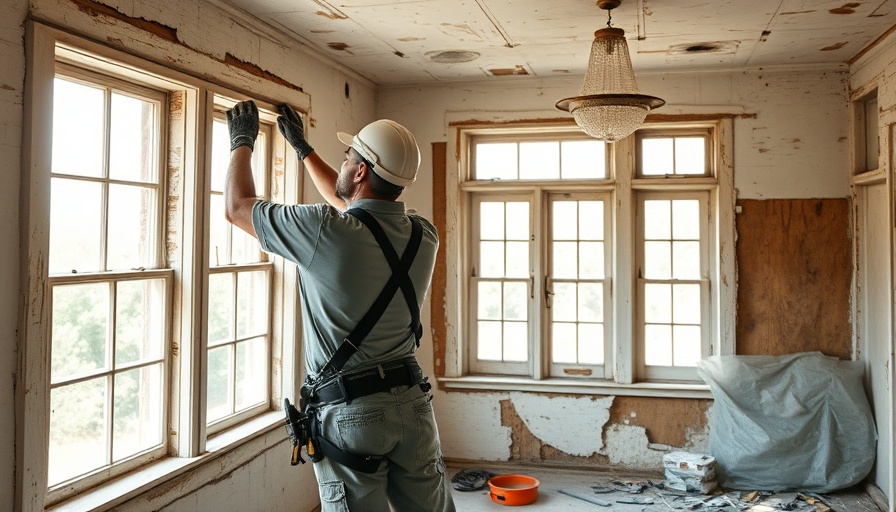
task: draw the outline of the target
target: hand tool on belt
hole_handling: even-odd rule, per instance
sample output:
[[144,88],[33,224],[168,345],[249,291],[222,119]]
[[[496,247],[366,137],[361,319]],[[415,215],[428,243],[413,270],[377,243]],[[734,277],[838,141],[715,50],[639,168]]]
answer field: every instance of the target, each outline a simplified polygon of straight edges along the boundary
[[[388,261],[392,274],[373,304],[355,328],[346,337],[315,379],[309,379],[301,390],[300,406],[304,416],[311,416],[311,442],[306,444],[316,452],[309,455],[314,463],[326,456],[357,471],[371,473],[377,470],[383,458],[348,453],[329,442],[320,432],[320,423],[316,417],[316,410],[322,405],[348,403],[357,398],[403,385],[413,386],[419,384],[425,392],[431,387],[426,381],[413,355],[362,370],[343,374],[341,370],[382,316],[397,291],[401,289],[411,315],[410,327],[418,347],[422,336],[422,328],[419,317],[419,306],[413,284],[408,273],[422,241],[422,226],[417,219],[409,216],[412,226],[411,237],[400,258],[380,225],[370,213],[362,209],[354,208],[346,211],[364,224],[371,231]],[[305,461],[296,455],[296,442],[294,438],[293,461]],[[289,406],[287,405],[287,429],[291,435]]]

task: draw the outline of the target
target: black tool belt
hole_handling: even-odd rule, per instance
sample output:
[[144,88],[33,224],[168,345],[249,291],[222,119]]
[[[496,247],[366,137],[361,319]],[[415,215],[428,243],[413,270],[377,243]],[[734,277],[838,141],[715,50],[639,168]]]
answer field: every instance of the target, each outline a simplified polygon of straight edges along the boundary
[[425,390],[429,389],[429,385],[423,375],[422,371],[414,357],[410,357],[385,363],[358,371],[340,372],[334,376],[322,378],[320,383],[303,386],[303,396],[307,395],[308,403],[314,406],[348,403],[358,398],[376,393],[388,391],[397,386],[412,386],[420,384],[426,386]]

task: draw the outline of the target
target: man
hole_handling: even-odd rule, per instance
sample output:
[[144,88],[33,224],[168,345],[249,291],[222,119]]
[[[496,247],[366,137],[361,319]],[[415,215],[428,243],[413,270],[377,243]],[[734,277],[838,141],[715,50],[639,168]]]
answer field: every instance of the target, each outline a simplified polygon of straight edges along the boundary
[[421,156],[413,135],[400,124],[385,119],[368,124],[355,137],[341,132],[337,137],[348,146],[339,173],[322,160],[305,139],[301,119],[291,107],[281,104],[277,127],[304,163],[315,185],[330,205],[282,205],[257,200],[251,170],[251,155],[258,130],[258,110],[252,101],[239,103],[226,113],[231,137],[231,160],[226,179],[225,202],[227,220],[258,239],[263,249],[297,263],[302,301],[304,349],[307,378],[302,393],[306,412],[313,415],[314,447],[325,456],[313,465],[320,488],[322,511],[389,511],[455,511],[447,481],[431,403],[430,387],[413,355],[420,338],[419,310],[431,281],[438,241],[436,229],[424,218],[407,213],[397,198],[415,179]]

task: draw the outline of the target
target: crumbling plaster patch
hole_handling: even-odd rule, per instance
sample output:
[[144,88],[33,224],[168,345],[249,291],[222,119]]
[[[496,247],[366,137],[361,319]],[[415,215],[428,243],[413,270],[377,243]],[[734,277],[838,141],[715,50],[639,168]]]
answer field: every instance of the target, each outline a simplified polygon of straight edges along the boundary
[[511,393],[510,397],[518,415],[532,433],[544,442],[571,455],[586,457],[601,451],[603,447],[602,430],[610,418],[610,411],[614,398],[610,397],[595,398],[591,397],[563,397],[517,393]]

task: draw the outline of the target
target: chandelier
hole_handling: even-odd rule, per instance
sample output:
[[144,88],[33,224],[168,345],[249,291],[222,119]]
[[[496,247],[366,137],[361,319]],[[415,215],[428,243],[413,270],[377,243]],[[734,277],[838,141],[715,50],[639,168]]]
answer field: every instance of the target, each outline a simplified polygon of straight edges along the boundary
[[570,112],[583,131],[596,138],[609,142],[616,141],[633,133],[644,121],[649,111],[660,107],[666,102],[659,98],[640,94],[634,77],[624,30],[612,27],[610,11],[620,5],[621,0],[598,0],[597,6],[608,11],[607,28],[596,30],[588,66],[579,96],[567,98],[557,102],[556,108]]

